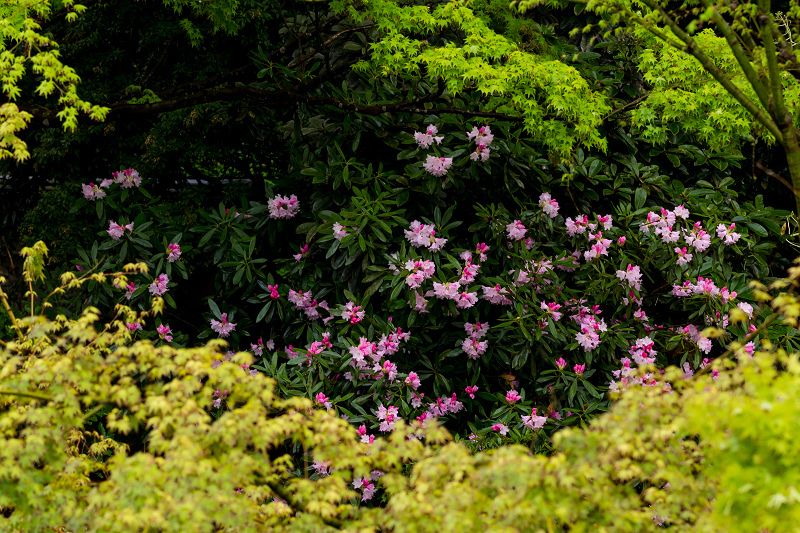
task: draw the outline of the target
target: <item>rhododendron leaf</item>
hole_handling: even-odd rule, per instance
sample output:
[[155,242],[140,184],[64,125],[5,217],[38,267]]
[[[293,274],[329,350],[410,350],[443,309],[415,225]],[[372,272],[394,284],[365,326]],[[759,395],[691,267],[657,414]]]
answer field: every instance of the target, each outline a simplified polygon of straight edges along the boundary
[[222,315],[218,306],[216,303],[213,299],[209,299],[208,302],[211,311],[214,317],[218,320],[222,320]]

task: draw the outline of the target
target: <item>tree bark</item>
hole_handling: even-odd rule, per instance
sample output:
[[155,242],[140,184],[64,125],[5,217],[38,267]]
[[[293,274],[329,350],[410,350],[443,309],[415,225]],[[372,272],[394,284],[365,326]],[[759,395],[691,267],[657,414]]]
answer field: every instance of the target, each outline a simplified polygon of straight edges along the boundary
[[[800,191],[800,142],[798,142],[797,130],[792,122],[790,122],[782,127],[783,140],[782,144],[785,152],[792,185],[795,189]],[[800,215],[800,198],[795,194],[795,199],[796,207],[795,212]]]

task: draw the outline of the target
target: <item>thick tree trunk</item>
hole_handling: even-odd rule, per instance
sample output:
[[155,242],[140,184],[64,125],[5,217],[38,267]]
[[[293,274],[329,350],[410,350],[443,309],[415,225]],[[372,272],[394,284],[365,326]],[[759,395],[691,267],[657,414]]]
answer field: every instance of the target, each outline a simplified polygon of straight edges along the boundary
[[795,212],[800,218],[800,198],[797,194],[800,190],[800,142],[798,142],[797,130],[791,122],[790,124],[782,130],[783,138],[783,145],[785,152],[792,185],[795,191],[794,197],[796,206]]

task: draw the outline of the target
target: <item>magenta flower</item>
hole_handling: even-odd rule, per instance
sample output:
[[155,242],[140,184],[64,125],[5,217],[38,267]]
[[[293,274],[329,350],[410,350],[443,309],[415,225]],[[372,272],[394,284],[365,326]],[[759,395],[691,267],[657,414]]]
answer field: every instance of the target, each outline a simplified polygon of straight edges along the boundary
[[293,257],[296,261],[300,262],[302,259],[306,257],[309,249],[309,244],[307,243],[302,247],[300,249],[300,253],[296,254],[293,255]]
[[133,332],[139,330],[143,329],[142,328],[141,324],[137,322],[132,322],[134,323],[126,323],[126,327],[127,327],[129,331]]
[[126,286],[126,294],[125,294],[127,301],[128,299],[129,301],[133,294],[136,289],[136,285],[132,282]]
[[475,399],[475,394],[478,390],[478,386],[476,385],[474,386],[468,386],[465,388],[465,392],[469,395],[471,399]]
[[273,285],[275,286],[267,285],[267,286],[270,291],[270,296],[273,300],[280,299],[280,295],[278,291],[278,284]]
[[562,358],[559,358],[555,363],[556,367],[560,370],[563,370],[566,366],[567,365],[566,361]]
[[511,389],[513,390],[508,391],[506,397],[506,401],[509,403],[514,403],[522,399],[522,396],[518,394],[515,390]]
[[492,426],[491,426],[493,431],[498,432],[502,435],[506,435],[508,433],[509,429],[508,427],[502,424],[496,424]]
[[315,399],[317,403],[323,406],[328,410],[332,410],[332,404],[326,396],[325,394],[320,392],[316,395]]
[[573,367],[574,372],[579,375],[581,375],[583,374],[585,369],[585,365],[581,365],[577,364]]
[[227,313],[224,313],[221,315],[222,321],[218,321],[213,319],[210,320],[211,327],[214,331],[218,333],[220,337],[228,337],[233,330],[235,329],[236,325],[235,323],[228,322],[227,317]]
[[168,262],[172,263],[176,261],[181,255],[180,246],[176,243],[172,243],[168,245],[167,250],[168,253],[167,258]]
[[173,338],[172,336],[170,326],[162,324],[157,327],[157,331],[162,339],[163,339],[167,342],[171,342]]
[[413,390],[417,390],[421,384],[420,378],[418,377],[417,373],[412,371],[413,372],[409,372],[408,376],[405,380],[405,383],[409,385]]
[[169,282],[168,276],[166,274],[162,274],[155,279],[151,284],[148,289],[151,294],[155,296],[161,296],[168,291],[167,285]]

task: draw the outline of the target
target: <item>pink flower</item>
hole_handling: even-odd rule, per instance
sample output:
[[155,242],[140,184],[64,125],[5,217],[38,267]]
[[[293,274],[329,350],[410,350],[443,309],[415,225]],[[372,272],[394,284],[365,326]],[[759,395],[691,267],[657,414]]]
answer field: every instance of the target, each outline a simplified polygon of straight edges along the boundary
[[438,144],[441,144],[441,141],[445,138],[442,136],[435,136],[438,132],[437,126],[429,125],[425,133],[417,132],[414,133],[414,139],[420,148],[427,149],[432,145],[434,141]]
[[496,424],[490,427],[496,432],[498,432],[502,435],[507,435],[509,428],[506,426],[502,424]]
[[478,299],[477,292],[462,292],[457,296],[456,303],[456,307],[463,309],[470,308],[474,306]]
[[624,236],[622,236],[618,238],[618,245],[620,245],[620,246],[624,245],[626,241],[626,237]]
[[484,337],[487,333],[490,327],[488,322],[476,322],[475,324],[465,323],[464,328],[469,337],[475,339],[480,339]]
[[751,304],[745,302],[741,302],[736,305],[740,309],[751,319],[753,315],[753,308]]
[[427,172],[437,177],[440,177],[445,175],[452,164],[452,158],[437,157],[429,154],[423,166]]
[[740,234],[734,232],[735,227],[735,223],[732,223],[727,229],[724,224],[719,224],[717,227],[717,236],[725,241],[723,243],[727,246],[731,245],[737,242],[741,236]]
[[336,240],[340,241],[349,234],[348,233],[343,225],[338,222],[334,222],[332,229],[333,229],[333,235]]
[[526,227],[522,224],[520,220],[516,220],[506,226],[506,231],[507,231],[509,240],[518,241],[524,238],[526,231]]
[[611,215],[607,215],[603,216],[597,215],[598,222],[603,225],[603,229],[606,230],[611,230],[613,226],[613,219]]
[[547,417],[541,416],[537,416],[537,409],[533,407],[531,416],[522,416],[521,418],[525,426],[532,430],[537,429],[542,429],[547,420]]
[[585,365],[581,364],[582,365],[577,364],[575,366],[574,364],[573,370],[576,374],[581,375],[583,374],[585,369]]
[[321,478],[330,475],[329,465],[323,461],[319,461],[315,460],[311,466]]
[[157,331],[161,338],[168,342],[171,342],[173,338],[171,332],[170,326],[162,324],[157,327]]
[[566,366],[567,365],[566,361],[562,358],[559,358],[555,363],[556,367],[560,370],[563,370]]
[[[443,283],[433,282],[433,293],[437,298],[455,300],[459,298],[459,282],[447,282]],[[430,296],[431,292],[426,295]]]
[[489,146],[493,141],[493,135],[489,126],[482,126],[481,128],[473,127],[472,132],[467,132],[467,136],[469,140],[473,140],[477,145]]
[[135,186],[139,187],[141,183],[141,178],[138,171],[129,168],[121,172],[115,172],[112,174],[114,183],[120,183],[123,189],[131,188]]
[[168,254],[167,258],[168,262],[172,263],[179,259],[182,253],[179,244],[175,243],[170,243],[167,248]]
[[[94,201],[104,198],[106,194],[102,188],[103,184],[100,186],[95,185],[93,182],[89,184],[82,184],[82,190],[83,194],[86,199]],[[103,183],[106,183],[105,179]]]
[[557,216],[559,209],[559,205],[557,201],[551,197],[550,193],[542,193],[539,198],[539,205],[542,209],[544,213],[548,215],[550,218],[554,218]]
[[365,315],[365,311],[360,306],[356,306],[353,302],[348,302],[344,307],[342,311],[341,316],[345,321],[349,321],[351,324],[355,324],[361,321]]
[[280,299],[280,295],[278,292],[278,284],[273,285],[275,286],[267,285],[267,287],[270,291],[270,295],[271,299],[275,300]]
[[518,394],[515,390],[511,389],[513,390],[508,391],[506,395],[506,401],[509,403],[514,403],[522,399],[522,396]]
[[393,430],[399,411],[397,407],[392,406],[386,407],[381,403],[376,414],[377,418],[382,421],[379,430],[384,432]]
[[115,223],[114,221],[110,221],[109,230],[108,228],[107,232],[111,238],[115,240],[119,240],[123,236],[125,227]]
[[295,194],[289,197],[277,195],[268,201],[268,206],[271,218],[291,218],[296,215],[299,210],[299,202]]
[[151,294],[155,296],[161,296],[169,291],[167,286],[169,282],[168,276],[166,274],[162,274],[156,278],[151,284],[148,289]]
[[562,316],[562,313],[557,311],[561,308],[561,305],[554,302],[550,303],[546,303],[543,301],[540,305],[541,309],[545,311],[548,315],[552,317],[554,321],[558,322]]
[[416,372],[411,371],[408,375],[404,382],[411,388],[414,390],[417,390],[421,384],[421,382]]
[[484,243],[479,243],[476,247],[476,253],[479,255],[480,261],[484,261],[487,259],[486,252],[489,251],[490,247]]
[[235,329],[236,325],[235,323],[228,322],[227,317],[227,313],[222,313],[221,317],[223,321],[219,321],[212,319],[210,320],[211,328],[221,337],[228,337],[233,330]]
[[132,282],[130,282],[126,287],[126,293],[125,295],[127,300],[130,300],[133,294],[136,289],[136,285]]
[[132,332],[134,331],[141,330],[142,328],[141,324],[137,322],[132,322],[134,323],[126,323],[126,326],[128,330]]
[[700,337],[697,341],[697,343],[699,350],[707,354],[711,351],[712,343],[710,339],[704,337]]
[[488,341],[480,341],[475,338],[466,338],[462,344],[462,348],[467,355],[472,359],[478,359],[486,350],[488,346]]
[[483,294],[483,298],[493,304],[506,305],[511,305],[512,301],[506,296],[510,292],[505,288],[500,288],[499,284],[497,284],[493,287],[489,286],[482,286]]
[[673,211],[676,217],[686,220],[689,217],[690,213],[683,205],[678,205]]
[[323,405],[329,412],[332,408],[332,404],[328,399],[324,393],[321,392],[316,395],[315,399],[318,404]]
[[465,392],[469,395],[471,399],[475,399],[475,394],[478,390],[478,386],[476,385],[474,386],[468,386],[465,388]]
[[673,250],[678,254],[677,265],[682,266],[687,264],[693,259],[693,254],[689,253],[688,252],[686,247],[681,248],[677,247]]
[[296,261],[300,262],[302,259],[306,257],[309,249],[309,244],[307,243],[302,247],[300,249],[300,253],[296,254],[293,255],[293,257]]

